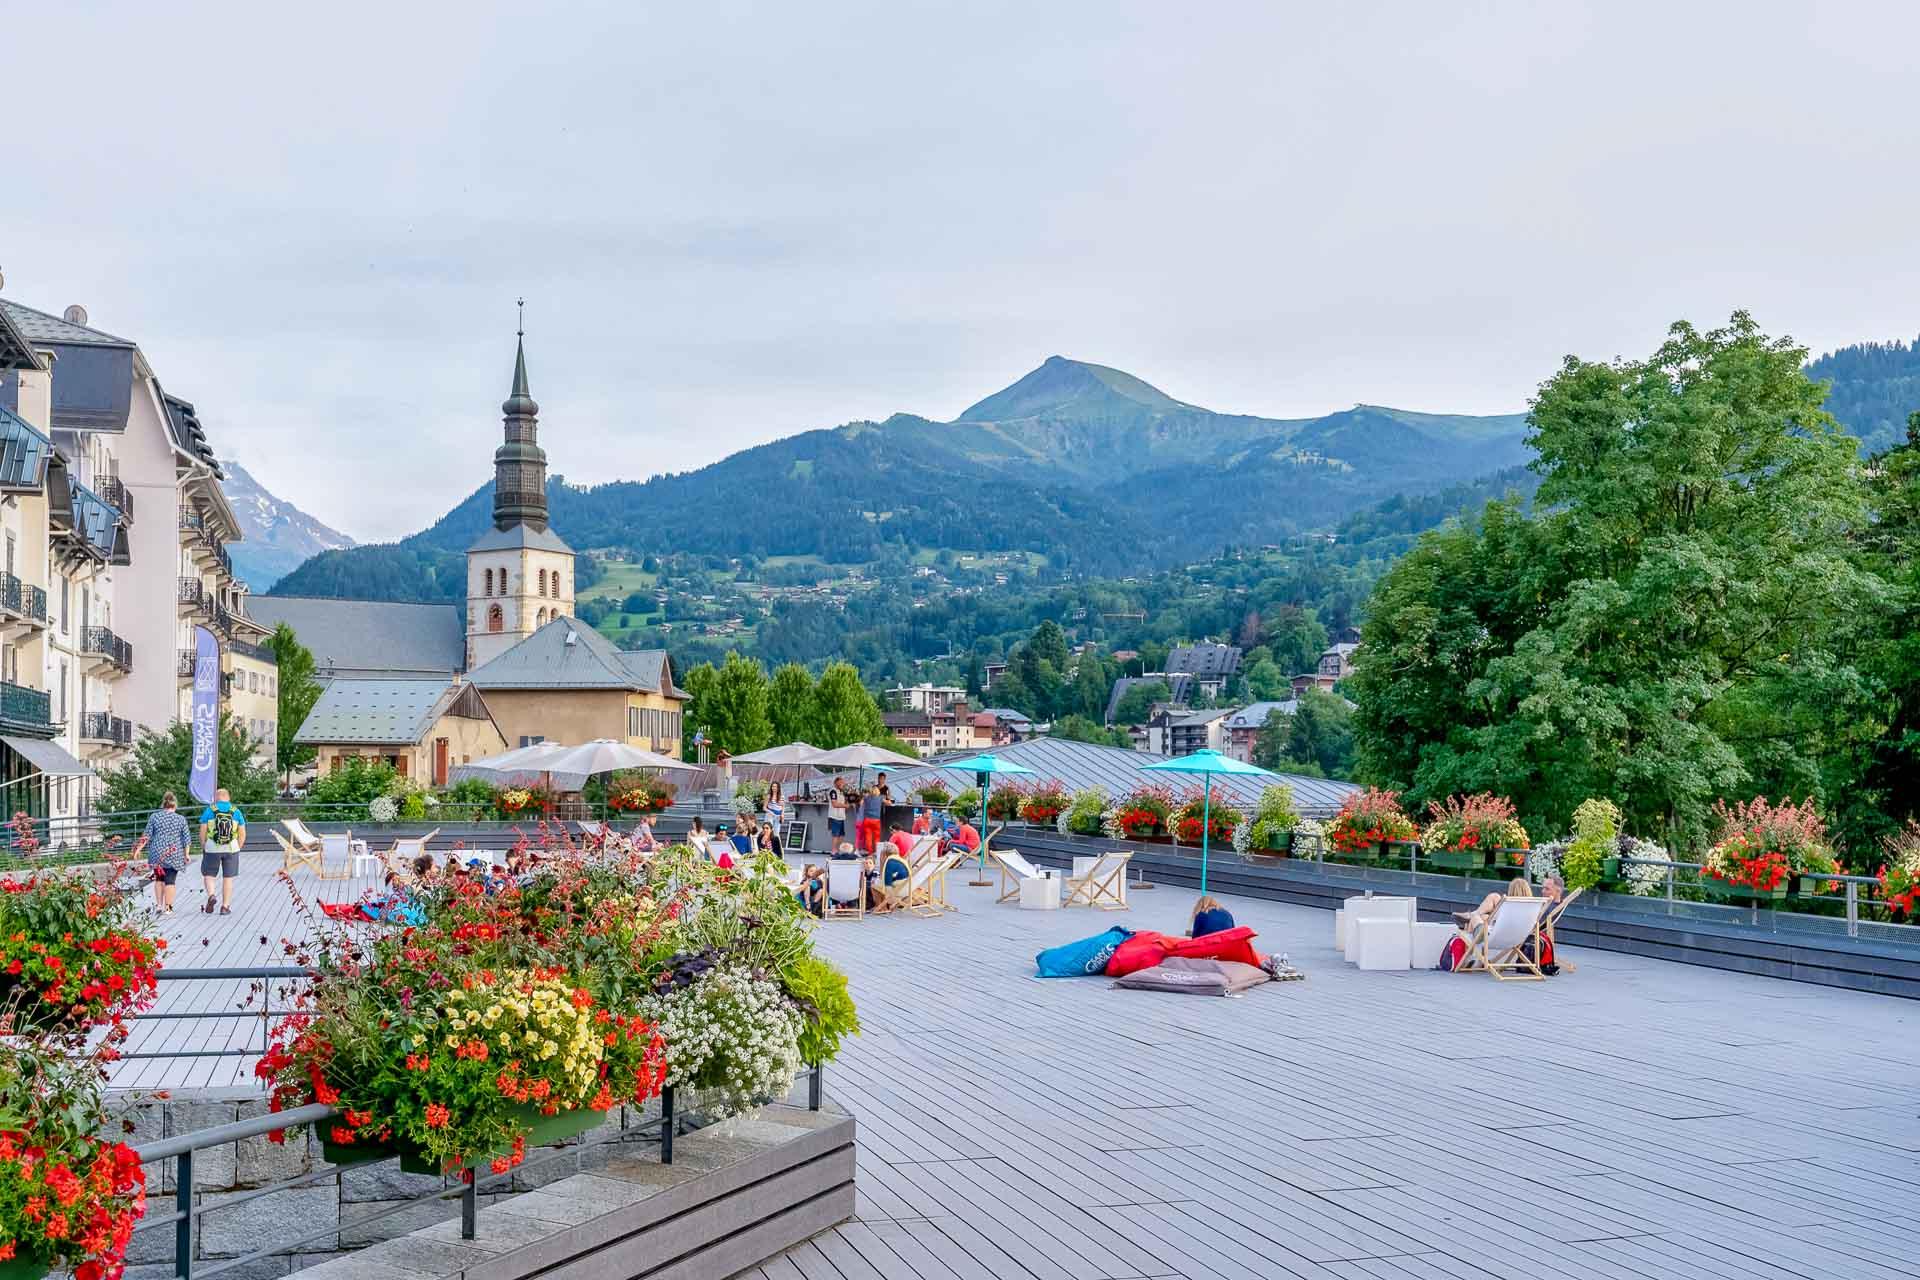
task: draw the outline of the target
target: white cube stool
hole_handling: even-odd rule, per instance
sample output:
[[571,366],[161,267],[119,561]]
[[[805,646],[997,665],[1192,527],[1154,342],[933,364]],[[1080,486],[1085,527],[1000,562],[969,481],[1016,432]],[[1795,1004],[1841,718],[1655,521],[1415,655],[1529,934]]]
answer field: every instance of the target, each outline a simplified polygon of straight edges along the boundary
[[1345,935],[1345,913],[1344,908],[1334,910],[1334,947],[1344,953]]
[[1357,939],[1356,926],[1360,921],[1370,919],[1385,919],[1398,921],[1410,928],[1417,917],[1417,900],[1409,897],[1358,897],[1347,899],[1344,904],[1344,936],[1342,944],[1344,957],[1348,962],[1357,963]]
[[1452,924],[1417,922],[1412,926],[1410,967],[1414,969],[1433,969],[1438,967],[1442,952],[1458,931]]
[[1021,880],[1019,904],[1022,910],[1046,910],[1059,909],[1061,904],[1061,878],[1048,873],[1040,876]]
[[1407,970],[1410,966],[1412,927],[1409,923],[1396,917],[1365,916],[1355,921],[1350,929],[1354,940],[1353,954],[1355,962],[1360,970]]

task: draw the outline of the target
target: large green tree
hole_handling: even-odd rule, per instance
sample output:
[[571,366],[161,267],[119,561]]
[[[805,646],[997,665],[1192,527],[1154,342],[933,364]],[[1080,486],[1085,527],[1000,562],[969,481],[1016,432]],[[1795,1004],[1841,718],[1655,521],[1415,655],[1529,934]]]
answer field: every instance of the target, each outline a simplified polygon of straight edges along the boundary
[[878,703],[861,681],[858,670],[851,663],[835,662],[824,669],[815,689],[815,717],[812,733],[806,740],[823,749],[832,749],[860,742],[879,742],[885,734]]
[[[166,731],[140,733],[126,762],[101,769],[100,812],[143,813],[159,808],[165,792],[174,792],[182,811],[191,815],[199,811],[189,789],[193,749],[191,725],[177,720]],[[224,713],[220,725],[216,779],[242,808],[272,800],[276,792],[275,770],[258,765],[253,758],[254,741],[241,720]]]
[[1636,827],[1697,841],[1715,797],[1821,793],[1823,759],[1861,726],[1868,686],[1849,647],[1849,615],[1885,603],[1886,584],[1854,563],[1849,540],[1865,515],[1855,444],[1821,408],[1823,390],[1803,375],[1804,349],[1766,336],[1741,312],[1726,327],[1704,333],[1682,322],[1649,359],[1598,364],[1570,357],[1534,398],[1529,422],[1542,480],[1531,514],[1512,502],[1491,504],[1477,524],[1429,533],[1377,586],[1355,677],[1359,772],[1366,779],[1405,788],[1415,805],[1450,793],[1489,790],[1513,796],[1529,826],[1562,830],[1580,799],[1604,795],[1618,801]]
[[808,740],[807,735],[814,730],[817,719],[815,700],[815,682],[806,668],[798,663],[785,663],[775,671],[769,688],[768,713],[772,728],[772,738],[775,745]]
[[707,730],[717,749],[737,755],[773,745],[773,728],[769,713],[769,682],[763,667],[757,661],[732,651],[718,670],[704,708]]
[[323,690],[314,677],[315,664],[313,654],[301,644],[290,626],[280,622],[267,642],[277,658],[277,739],[276,764],[283,776],[312,761],[316,754],[316,748],[296,743],[295,737]]

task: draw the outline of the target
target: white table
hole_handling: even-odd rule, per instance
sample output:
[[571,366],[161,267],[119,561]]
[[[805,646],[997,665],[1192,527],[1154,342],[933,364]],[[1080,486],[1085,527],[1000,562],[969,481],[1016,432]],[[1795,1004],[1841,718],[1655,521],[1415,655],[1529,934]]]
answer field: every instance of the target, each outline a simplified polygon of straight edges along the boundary
[[1359,927],[1362,921],[1383,919],[1397,922],[1410,933],[1411,927],[1417,918],[1417,899],[1410,897],[1375,896],[1348,898],[1343,905],[1343,915],[1337,927],[1341,935],[1341,945],[1345,960],[1357,964]]
[[1454,925],[1447,923],[1415,922],[1412,927],[1410,942],[1410,967],[1414,969],[1434,969],[1438,967],[1441,955],[1447,945],[1458,932]]
[[1039,877],[1025,878],[1020,883],[1020,908],[1024,910],[1055,910],[1061,907],[1061,879],[1048,871]]
[[370,850],[366,841],[361,839],[353,839],[348,842],[351,874],[358,875],[362,873],[363,866],[369,872],[377,871],[380,866],[380,858]]

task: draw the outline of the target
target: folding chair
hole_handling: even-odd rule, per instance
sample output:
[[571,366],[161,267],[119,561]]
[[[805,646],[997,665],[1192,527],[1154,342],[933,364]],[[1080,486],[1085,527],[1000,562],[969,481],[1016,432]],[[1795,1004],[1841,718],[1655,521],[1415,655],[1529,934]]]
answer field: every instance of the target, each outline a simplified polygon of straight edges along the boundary
[[1584,892],[1584,887],[1567,894],[1545,914],[1541,921],[1539,929],[1540,933],[1557,947],[1557,940],[1554,935],[1554,929],[1559,919],[1576,899]]
[[857,859],[830,859],[827,868],[827,899],[824,912],[824,918],[840,918],[863,919],[866,913],[866,885],[862,862]]
[[1537,936],[1545,909],[1549,905],[1544,898],[1510,898],[1502,900],[1496,907],[1491,918],[1468,941],[1468,951],[1458,971],[1486,971],[1499,980],[1542,980],[1545,976],[1533,955],[1528,954],[1527,944]]
[[[322,836],[322,850],[315,863],[316,878],[324,880],[346,880],[352,878],[352,843],[350,830],[342,833],[329,833]],[[328,855],[337,855],[338,864],[336,869],[329,869]]]
[[909,880],[896,885],[893,890],[906,912],[920,918],[940,918],[948,911],[957,909],[946,900],[945,884],[947,875],[964,857],[964,852],[951,852],[924,860],[914,870]]
[[427,852],[427,844],[438,835],[440,829],[436,828],[424,835],[417,837],[396,838],[386,856],[390,868],[395,865],[409,866],[416,857]]
[[322,846],[321,838],[305,827],[304,822],[298,818],[286,818],[281,821],[281,826],[284,827],[291,842],[295,847],[305,851],[318,852]]
[[1043,878],[1042,872],[1036,868],[1017,850],[1002,850],[996,849],[989,852],[990,859],[998,866],[1000,873],[1000,890],[995,904],[1002,904],[1019,899],[1022,881]]
[[1062,905],[1095,907],[1106,910],[1125,910],[1124,883],[1126,867],[1132,852],[1102,854],[1083,877],[1068,877],[1067,896]]
[[290,872],[300,865],[308,865],[320,876],[323,871],[323,860],[320,846],[308,848],[296,844],[278,830],[269,828],[270,832],[283,850],[283,871]]

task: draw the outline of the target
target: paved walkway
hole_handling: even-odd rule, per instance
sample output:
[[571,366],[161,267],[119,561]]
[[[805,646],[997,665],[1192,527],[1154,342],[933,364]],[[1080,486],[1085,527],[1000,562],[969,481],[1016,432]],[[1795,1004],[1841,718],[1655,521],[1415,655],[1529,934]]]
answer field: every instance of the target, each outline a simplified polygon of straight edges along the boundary
[[753,1280],[1191,1277],[1860,1277],[1920,1276],[1912,1229],[1920,1174],[1920,1004],[1607,953],[1573,952],[1578,970],[1545,983],[1502,984],[1480,975],[1358,973],[1339,962],[1328,913],[1268,902],[1232,901],[1236,916],[1311,975],[1227,1000],[1116,991],[1102,979],[1032,980],[1034,951],[1118,923],[1178,931],[1188,892],[1138,892],[1129,913],[1020,912],[958,882],[949,918],[828,922],[823,950],[849,970],[866,1029],[829,1071],[829,1092],[860,1120],[859,1218],[746,1275]]

